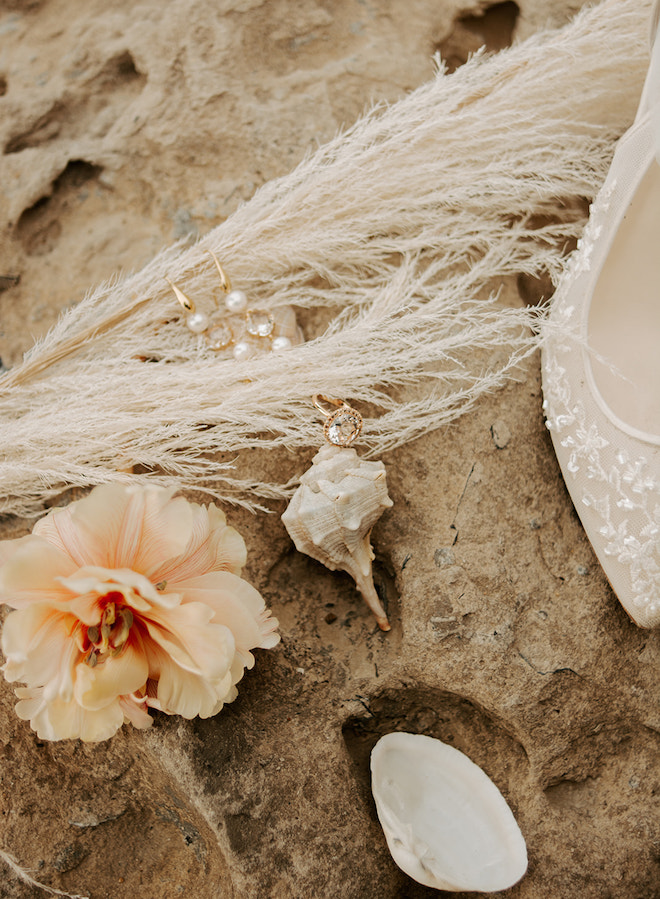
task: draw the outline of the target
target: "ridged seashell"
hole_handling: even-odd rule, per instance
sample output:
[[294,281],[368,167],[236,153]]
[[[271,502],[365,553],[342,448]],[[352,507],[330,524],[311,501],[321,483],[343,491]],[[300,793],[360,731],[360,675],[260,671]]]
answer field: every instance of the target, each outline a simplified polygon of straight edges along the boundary
[[323,446],[312,460],[312,466],[301,478],[301,483],[281,519],[298,550],[321,562],[331,570],[343,570],[350,574],[376,618],[381,630],[389,630],[390,626],[373,584],[372,573],[372,561],[374,557],[370,542],[371,529],[383,512],[393,504],[387,493],[385,468],[382,462],[362,460],[354,449],[327,444]]
[[395,862],[408,875],[420,883],[440,890],[453,891],[494,892],[512,887],[527,871],[527,855],[525,841],[509,807],[498,789],[482,770],[460,751],[431,737],[406,733],[390,733],[380,739],[371,753],[372,788],[379,819]]

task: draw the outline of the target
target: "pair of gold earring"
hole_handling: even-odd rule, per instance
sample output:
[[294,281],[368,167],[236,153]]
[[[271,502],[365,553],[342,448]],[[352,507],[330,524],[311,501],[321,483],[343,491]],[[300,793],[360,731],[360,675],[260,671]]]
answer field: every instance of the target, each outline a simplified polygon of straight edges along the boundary
[[214,253],[209,251],[216,265],[220,278],[220,288],[224,295],[223,309],[216,300],[216,309],[208,312],[197,309],[194,302],[181,291],[170,278],[166,279],[174,292],[177,299],[187,314],[185,323],[191,332],[203,338],[210,349],[216,352],[229,351],[238,362],[269,351],[281,352],[303,342],[303,335],[298,325],[293,306],[280,306],[272,311],[249,308],[248,299],[244,291],[234,288]]

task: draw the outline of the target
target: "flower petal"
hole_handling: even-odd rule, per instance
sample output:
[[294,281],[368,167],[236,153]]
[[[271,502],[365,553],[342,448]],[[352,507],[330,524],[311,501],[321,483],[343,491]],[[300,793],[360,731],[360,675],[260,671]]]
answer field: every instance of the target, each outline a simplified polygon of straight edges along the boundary
[[4,565],[19,547],[24,543],[26,538],[19,538],[9,539],[0,541],[0,565]]
[[212,571],[230,571],[238,576],[246,561],[247,553],[244,540],[236,530],[226,524],[226,519],[222,511],[212,504],[207,507],[189,503],[193,516],[191,537],[183,553],[178,557],[168,560],[163,560],[149,575],[154,583],[166,581],[178,584],[182,581]]
[[76,527],[73,521],[73,512],[76,502],[65,507],[53,509],[36,523],[33,528],[32,533],[44,539],[54,547],[71,558],[78,567],[98,562],[93,553],[93,547],[87,545],[84,532]]
[[159,591],[142,575],[127,569],[109,569],[88,566],[79,570],[74,576],[60,579],[62,584],[77,596],[69,601],[67,607],[87,624],[95,624],[98,620],[98,599],[114,592],[119,593],[124,604],[141,613],[146,613],[154,606],[166,609],[180,605],[181,599],[179,594]]
[[73,616],[64,615],[47,604],[35,604],[25,608],[11,612],[4,622],[2,634],[2,650],[7,660],[3,669],[6,680],[10,682],[20,680],[34,687],[48,686],[48,696],[62,695],[67,701],[73,693],[73,667],[80,654],[72,634],[76,622]]
[[212,623],[213,612],[206,604],[191,602],[171,610],[161,610],[155,609],[141,619],[148,631],[149,637],[163,649],[179,667],[212,681],[221,679],[226,675],[234,656],[235,644],[232,632],[225,625]]
[[125,720],[129,721],[137,728],[144,729],[152,726],[153,720],[146,710],[146,699],[139,702],[131,695],[119,696],[119,705],[124,715]]
[[274,633],[278,623],[270,614],[260,593],[246,581],[235,575],[228,572],[212,572],[207,574],[178,584],[177,588],[183,592],[184,605],[188,602],[202,602],[210,606],[214,613],[213,621],[224,624],[232,630],[238,650],[249,650],[257,647],[270,648],[279,642],[279,635]]
[[232,684],[236,684],[243,678],[245,670],[254,667],[254,656],[249,652],[245,652],[237,651],[231,667],[231,674]]
[[215,680],[209,680],[198,674],[181,669],[160,646],[152,644],[149,649],[150,659],[150,667],[159,673],[156,702],[150,701],[150,705],[156,706],[168,714],[177,714],[189,719],[199,716],[203,718],[214,716],[221,709],[224,703],[232,700],[237,695],[233,686],[229,666],[223,677]]
[[45,701],[43,689],[32,689],[18,688],[16,693],[20,700],[16,706],[17,715],[24,720],[28,720],[40,739],[53,740],[74,739],[78,738],[87,742],[96,742],[108,739],[123,725],[124,715],[118,701],[96,712],[84,709],[73,699],[67,702],[61,699]]
[[69,557],[40,537],[31,535],[15,540],[15,549],[0,569],[0,601],[15,608],[21,608],[33,602],[43,602],[50,599],[65,600],[68,595],[57,579],[74,573],[76,565]]
[[43,519],[40,528],[53,539],[56,530],[59,542],[70,548],[72,555],[82,564],[92,564],[112,568],[128,568],[141,572],[148,570],[165,559],[180,555],[189,541],[192,527],[192,513],[186,500],[182,498],[172,499],[173,490],[159,487],[126,486],[119,484],[99,485],[84,499],[74,503],[62,512],[70,516],[70,521],[64,520],[61,524]]
[[[133,496],[127,512],[124,528],[119,536],[115,567],[128,567],[140,572],[147,572],[163,560],[179,554],[184,550],[189,541],[192,528],[193,515],[190,505],[183,497],[171,498],[171,490],[163,488],[151,487],[142,489]],[[140,540],[136,547],[132,528],[142,516]]]
[[211,504],[206,508],[210,533],[210,549],[212,550],[213,560],[212,570],[228,571],[234,574],[239,575],[247,560],[247,548],[243,538],[236,529],[227,525],[225,516],[215,505]]
[[105,658],[93,668],[83,662],[77,665],[74,692],[74,696],[82,708],[95,711],[106,708],[122,694],[129,694],[139,689],[145,685],[149,673],[146,657],[140,641],[132,637],[118,656]]

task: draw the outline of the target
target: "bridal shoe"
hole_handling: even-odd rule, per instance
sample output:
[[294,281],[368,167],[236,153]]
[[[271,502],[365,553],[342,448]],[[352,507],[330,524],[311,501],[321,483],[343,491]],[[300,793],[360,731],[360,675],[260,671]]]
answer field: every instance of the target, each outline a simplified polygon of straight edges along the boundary
[[660,3],[656,3],[652,28],[655,38],[650,68],[635,123],[619,141],[607,179],[592,206],[589,222],[553,299],[546,328],[542,358],[544,408],[558,461],[574,504],[596,554],[622,606],[639,626],[652,627],[660,622],[660,39],[658,21]]

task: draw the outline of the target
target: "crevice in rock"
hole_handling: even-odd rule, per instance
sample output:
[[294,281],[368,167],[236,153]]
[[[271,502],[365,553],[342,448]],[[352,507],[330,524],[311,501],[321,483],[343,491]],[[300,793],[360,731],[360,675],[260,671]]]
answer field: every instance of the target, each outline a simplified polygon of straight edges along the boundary
[[400,594],[397,588],[392,564],[390,559],[377,552],[372,567],[374,585],[379,598],[392,624],[394,620],[398,623],[400,616]]
[[4,155],[19,153],[26,149],[40,147],[57,139],[70,140],[82,137],[103,138],[125,111],[127,106],[141,91],[147,79],[137,68],[133,57],[129,51],[124,51],[110,58],[96,75],[88,81],[55,100],[47,111],[40,116],[26,129],[22,130],[7,141],[4,148]]
[[54,249],[62,232],[61,218],[67,204],[67,198],[87,183],[98,178],[103,168],[83,160],[70,160],[59,176],[53,181],[51,194],[41,198],[21,214],[15,229],[15,233],[28,256],[39,256],[46,255]]
[[138,70],[133,55],[127,50],[109,60],[98,78],[105,81],[128,83],[136,81],[142,82],[146,80],[145,76]]
[[20,282],[20,274],[0,274],[0,293],[18,285]]
[[490,776],[507,798],[513,796],[515,806],[516,783],[521,784],[528,773],[528,762],[525,749],[490,713],[471,701],[455,693],[421,686],[387,689],[370,697],[362,695],[355,697],[365,710],[363,715],[354,715],[343,723],[342,732],[347,751],[352,760],[360,791],[375,820],[376,814],[370,787],[370,753],[379,738],[388,733],[400,731],[425,734],[455,747],[464,753]]
[[435,46],[435,50],[439,52],[448,72],[453,72],[467,61],[469,57],[484,45],[488,51],[496,52],[511,45],[515,28],[520,11],[518,4],[510,0],[505,0],[482,9],[461,15],[455,20],[453,29],[447,37]]
[[64,109],[63,104],[58,101],[52,104],[46,113],[38,117],[28,129],[17,134],[7,142],[4,148],[4,154],[8,155],[21,152],[26,149],[38,147],[51,141],[59,135],[61,127],[61,119]]

